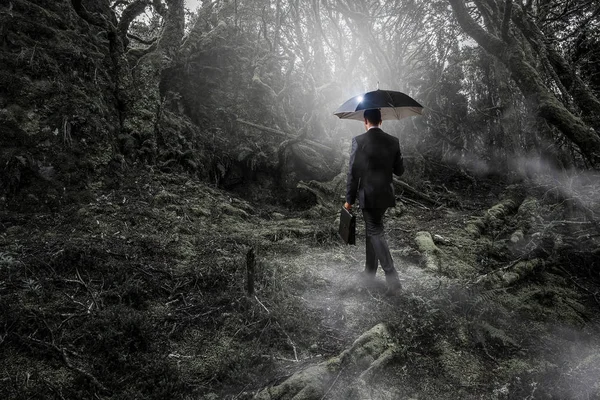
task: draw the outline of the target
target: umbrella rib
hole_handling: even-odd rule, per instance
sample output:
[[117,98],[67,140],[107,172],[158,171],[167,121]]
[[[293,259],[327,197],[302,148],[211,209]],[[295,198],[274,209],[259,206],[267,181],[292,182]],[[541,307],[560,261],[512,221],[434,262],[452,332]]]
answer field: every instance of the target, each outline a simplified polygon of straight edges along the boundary
[[392,107],[396,116],[396,119],[400,120],[400,114],[399,116],[398,111],[396,107],[394,107],[393,102],[393,100],[390,93],[388,92],[386,92],[387,96],[388,96],[389,100],[388,104]]

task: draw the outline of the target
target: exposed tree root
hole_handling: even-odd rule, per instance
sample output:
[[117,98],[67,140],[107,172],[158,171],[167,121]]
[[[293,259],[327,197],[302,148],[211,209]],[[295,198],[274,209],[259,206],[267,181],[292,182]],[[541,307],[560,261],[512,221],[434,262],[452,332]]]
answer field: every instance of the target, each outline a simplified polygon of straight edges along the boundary
[[440,205],[441,203],[439,201],[432,198],[426,194],[417,190],[411,186],[404,182],[396,178],[394,180],[394,184],[402,190],[405,191],[418,198],[426,201],[431,204],[436,205]]
[[505,219],[516,212],[523,201],[524,196],[517,191],[512,191],[507,198],[506,198],[486,211],[483,216],[471,220],[467,225],[465,229],[469,236],[475,239],[479,238],[485,232],[490,229],[497,228],[503,224]]
[[423,263],[426,269],[434,271],[440,271],[442,251],[436,246],[430,233],[428,232],[422,231],[417,233],[415,240],[418,250],[422,256]]
[[338,356],[305,369],[292,375],[282,383],[262,390],[254,398],[258,400],[294,399],[299,400],[320,400],[330,392],[340,376],[344,374],[358,375],[358,380],[348,391],[359,390],[362,382],[365,386],[372,373],[390,360],[395,349],[395,345],[387,328],[384,324],[378,324],[358,338],[349,349],[345,350]]
[[543,260],[537,258],[529,260],[516,260],[505,266],[483,275],[476,279],[476,283],[480,283],[497,286],[508,286],[534,273],[544,265]]

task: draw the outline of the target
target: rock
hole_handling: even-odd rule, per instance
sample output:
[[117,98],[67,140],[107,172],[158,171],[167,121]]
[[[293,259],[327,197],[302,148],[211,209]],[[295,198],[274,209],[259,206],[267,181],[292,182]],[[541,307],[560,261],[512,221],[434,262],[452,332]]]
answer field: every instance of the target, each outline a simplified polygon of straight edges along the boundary
[[521,223],[523,232],[528,232],[532,228],[539,228],[541,223],[540,218],[541,207],[537,199],[533,197],[527,197],[520,206],[514,218]]
[[417,245],[417,247],[420,252],[434,252],[437,248],[433,241],[432,237],[430,233],[426,231],[419,231],[416,235],[415,241]]
[[271,215],[271,218],[274,220],[282,220],[286,217],[282,214],[277,212],[273,212]]
[[423,263],[426,269],[434,270],[438,271],[440,268],[440,260],[441,250],[436,246],[430,233],[425,231],[421,231],[416,234],[415,240],[418,250],[421,254]]
[[516,244],[524,239],[524,234],[522,230],[520,229],[518,229],[511,235],[510,240],[511,243]]
[[505,272],[501,277],[503,282],[506,286],[510,285],[515,282],[519,279],[519,275],[517,273],[511,272]]
[[220,207],[220,210],[225,214],[236,217],[239,217],[243,219],[247,219],[249,217],[248,213],[243,210],[233,206],[232,205],[227,203],[223,203]]

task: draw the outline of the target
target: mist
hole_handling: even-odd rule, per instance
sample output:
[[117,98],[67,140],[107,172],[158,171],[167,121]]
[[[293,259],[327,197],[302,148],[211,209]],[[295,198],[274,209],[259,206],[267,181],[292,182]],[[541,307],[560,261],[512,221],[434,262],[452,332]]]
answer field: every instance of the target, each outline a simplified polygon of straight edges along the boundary
[[[282,399],[583,399],[600,397],[600,273],[600,36],[600,17],[596,2],[415,0],[147,0],[12,0],[0,7],[0,398],[100,398],[269,400]],[[364,121],[341,119],[333,114],[347,100],[378,89],[404,92],[423,106],[422,114],[382,122],[382,131],[398,139],[405,172],[392,178],[382,225],[397,276],[378,267],[375,276],[365,274],[368,245],[361,201],[351,206],[356,216],[356,245],[347,245],[340,236],[340,210],[348,199],[347,180],[352,139],[365,133]]]

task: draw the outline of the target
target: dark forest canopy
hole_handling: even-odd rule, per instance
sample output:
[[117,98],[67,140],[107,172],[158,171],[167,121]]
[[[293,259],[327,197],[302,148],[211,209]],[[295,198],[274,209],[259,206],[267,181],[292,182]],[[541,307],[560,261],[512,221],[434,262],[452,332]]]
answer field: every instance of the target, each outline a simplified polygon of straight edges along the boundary
[[[5,169],[3,191],[16,192],[27,174],[43,177],[44,171],[59,172],[61,179],[70,164],[68,147],[88,155],[86,171],[123,159],[181,166],[208,179],[223,179],[236,157],[267,169],[284,170],[285,156],[297,141],[322,143],[324,148],[308,145],[299,163],[305,164],[330,147],[337,150],[325,155],[328,163],[307,168],[306,178],[315,178],[314,170],[332,177],[340,166],[333,160],[347,149],[338,142],[360,127],[339,122],[330,114],[345,98],[379,87],[405,91],[426,105],[426,117],[388,125],[392,131],[402,131],[407,145],[427,157],[463,164],[482,173],[524,172],[521,160],[535,158],[555,169],[597,168],[600,157],[598,51],[600,15],[594,1],[381,1],[201,1],[197,10],[187,10],[184,0],[50,1],[27,2],[17,0],[4,2],[0,11],[2,22],[2,164]],[[263,137],[264,147],[242,144],[243,132]],[[215,135],[225,142],[207,152]],[[269,134],[243,122],[274,128]],[[54,157],[67,157],[56,165]]]

